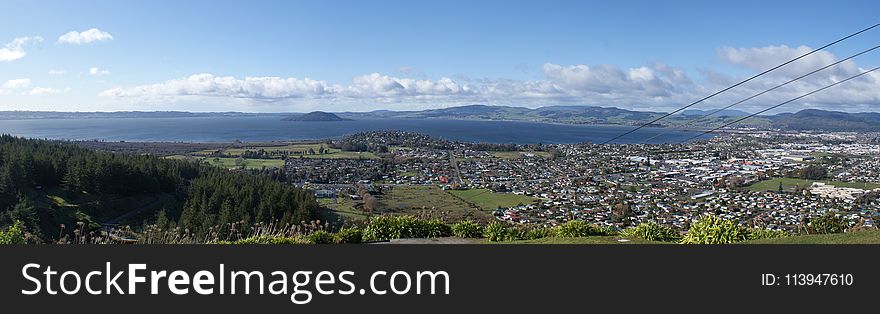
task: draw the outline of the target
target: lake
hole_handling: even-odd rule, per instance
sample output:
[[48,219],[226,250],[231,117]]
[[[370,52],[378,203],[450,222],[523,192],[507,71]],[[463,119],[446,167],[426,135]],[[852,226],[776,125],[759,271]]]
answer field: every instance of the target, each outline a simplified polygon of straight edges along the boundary
[[[571,125],[528,122],[418,119],[367,119],[331,122],[313,122],[281,121],[281,117],[269,116],[254,117],[144,118],[66,119],[0,120],[0,133],[33,138],[81,140],[128,141],[157,142],[168,141],[191,142],[273,141],[337,138],[347,134],[376,130],[397,130],[423,133],[452,140],[474,142],[532,144],[537,143],[557,143],[562,144],[587,142],[600,143],[633,128],[628,126]],[[646,128],[615,141],[619,143],[637,143],[656,136],[651,143],[681,142],[699,133],[691,131],[675,130],[659,128]]]

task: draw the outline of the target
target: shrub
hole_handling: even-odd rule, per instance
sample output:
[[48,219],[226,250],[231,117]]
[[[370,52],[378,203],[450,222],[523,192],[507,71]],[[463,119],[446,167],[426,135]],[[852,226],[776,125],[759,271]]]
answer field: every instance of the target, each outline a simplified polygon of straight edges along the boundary
[[334,235],[326,231],[322,230],[318,230],[309,234],[306,238],[309,243],[316,244],[330,244],[334,243]]
[[487,225],[484,229],[484,234],[487,239],[494,242],[501,241],[505,240],[506,236],[506,229],[504,224],[497,221],[493,221]]
[[452,231],[450,226],[437,219],[427,220],[421,220],[411,216],[377,216],[370,220],[368,226],[364,229],[363,236],[364,240],[369,241],[381,241],[393,239],[408,238],[443,237],[451,235]]
[[705,215],[700,217],[698,221],[694,222],[681,242],[685,244],[726,244],[740,242],[748,239],[750,233],[748,229],[739,225],[735,222],[731,220],[727,220],[711,215]]
[[510,241],[523,240],[527,240],[527,235],[529,228],[522,226],[509,226],[505,229],[504,236],[505,236],[504,240]]
[[599,236],[605,236],[614,235],[615,233],[612,229],[605,227],[600,227],[581,220],[571,220],[555,227],[553,231],[556,237],[576,237]]
[[361,243],[363,238],[363,231],[359,228],[353,227],[351,228],[343,228],[337,232],[334,236],[334,242],[341,244],[350,244]]
[[26,242],[23,227],[23,223],[17,220],[14,224],[6,228],[6,230],[0,230],[0,244],[25,244]]
[[452,231],[451,227],[442,221],[438,219],[433,219],[429,220],[417,220],[417,226],[415,234],[413,234],[413,237],[424,238],[428,238],[447,237],[452,235]]
[[849,228],[849,222],[845,219],[832,212],[828,212],[821,216],[810,219],[806,227],[803,231],[808,234],[829,234],[846,232]]
[[525,240],[532,240],[544,238],[549,237],[553,235],[552,229],[548,228],[541,227],[538,227],[534,228],[529,228],[525,235]]
[[408,216],[376,216],[371,219],[364,231],[363,239],[366,241],[381,241],[405,237],[408,237],[412,232],[415,218]]
[[481,238],[483,235],[483,227],[476,223],[470,220],[465,220],[452,225],[452,234],[457,237],[464,238]]
[[749,240],[753,240],[774,238],[778,238],[787,237],[791,235],[783,230],[775,230],[765,229],[753,228],[749,230]]
[[675,242],[681,240],[681,236],[675,229],[657,224],[652,222],[642,223],[635,227],[626,229],[621,232],[621,235],[625,237],[636,238],[652,241]]

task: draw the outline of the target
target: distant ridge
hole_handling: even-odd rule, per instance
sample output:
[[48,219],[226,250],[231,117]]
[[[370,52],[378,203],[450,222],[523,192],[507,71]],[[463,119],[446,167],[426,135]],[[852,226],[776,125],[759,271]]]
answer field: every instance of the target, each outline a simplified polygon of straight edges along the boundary
[[845,131],[875,132],[880,131],[880,113],[873,112],[851,113],[835,111],[828,111],[813,109],[808,109],[793,113],[782,113],[771,117],[773,127],[778,129],[789,130],[838,131],[838,132]]
[[[638,111],[609,107],[568,105],[564,106],[548,106],[531,109],[523,107],[483,105],[471,105],[416,111],[401,111],[379,110],[367,112],[342,112],[334,113],[318,111],[303,114],[293,113],[196,112],[159,111],[155,112],[128,111],[124,112],[63,112],[41,111],[0,111],[0,120],[57,119],[105,119],[128,118],[198,118],[269,117],[290,121],[342,121],[354,119],[446,119],[524,121],[549,123],[611,125],[637,125],[664,114],[663,112]],[[794,113],[782,113],[774,115],[762,115],[751,118],[738,125],[743,127],[800,131],[831,131],[880,132],[880,113],[874,112],[852,113],[811,109],[807,109]],[[706,128],[719,125],[747,115],[745,111],[733,110],[726,110],[704,119],[700,119],[714,110],[687,110],[666,119],[660,127],[695,129]]]

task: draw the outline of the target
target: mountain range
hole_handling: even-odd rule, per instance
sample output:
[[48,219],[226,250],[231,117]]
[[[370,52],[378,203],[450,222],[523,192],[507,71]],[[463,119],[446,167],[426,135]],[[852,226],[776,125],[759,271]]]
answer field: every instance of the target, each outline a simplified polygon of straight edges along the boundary
[[[292,121],[335,121],[365,119],[455,119],[521,121],[573,124],[636,125],[650,122],[667,113],[650,111],[637,111],[611,107],[587,106],[552,106],[532,108],[505,106],[467,105],[462,106],[416,111],[399,111],[381,110],[366,112],[341,112],[331,113],[318,111],[309,113],[276,113],[202,112],[198,113],[184,112],[74,112],[0,111],[0,120],[115,118],[181,118],[204,117],[276,117],[280,119]],[[807,109],[792,113],[784,113],[751,117],[735,125],[739,127],[803,131],[835,131],[880,132],[880,113],[874,112],[851,113],[811,109]],[[690,129],[707,129],[748,116],[748,112],[736,110],[724,110],[710,116],[713,110],[692,110],[686,110],[661,120],[651,126]]]

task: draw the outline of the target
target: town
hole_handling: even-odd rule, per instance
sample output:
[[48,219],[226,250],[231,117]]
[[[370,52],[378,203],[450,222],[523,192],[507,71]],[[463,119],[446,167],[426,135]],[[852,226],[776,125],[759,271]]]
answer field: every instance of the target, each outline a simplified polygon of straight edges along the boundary
[[358,220],[377,214],[407,213],[448,219],[501,220],[513,223],[552,226],[575,219],[620,229],[648,221],[684,230],[702,214],[713,214],[751,227],[796,232],[809,219],[831,212],[840,213],[857,227],[873,227],[880,214],[880,135],[869,133],[737,132],[723,134],[710,140],[673,144],[542,144],[524,145],[457,142],[415,133],[392,131],[373,131],[312,143],[263,144],[255,148],[242,144],[230,149],[213,147],[186,155],[175,155],[170,158],[196,158],[235,170],[276,167],[291,184],[313,190],[323,205],[339,215],[338,219]]

